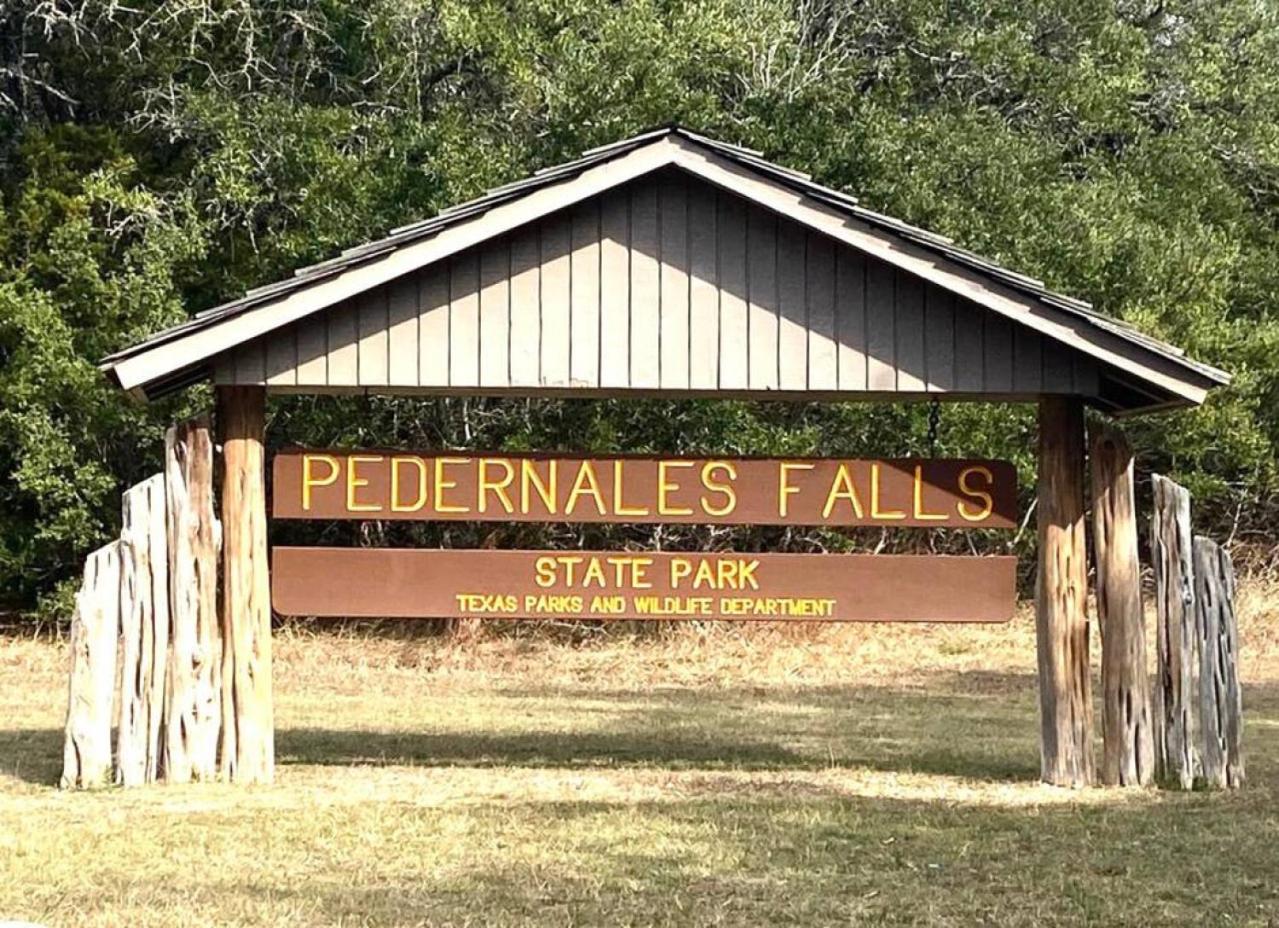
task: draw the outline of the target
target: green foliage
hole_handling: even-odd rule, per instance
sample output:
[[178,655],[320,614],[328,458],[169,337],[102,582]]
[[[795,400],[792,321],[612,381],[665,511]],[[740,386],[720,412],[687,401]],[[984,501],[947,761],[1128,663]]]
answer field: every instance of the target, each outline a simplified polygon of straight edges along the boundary
[[[160,431],[178,410],[137,408],[106,388],[92,365],[104,354],[197,310],[509,179],[653,125],[674,121],[761,150],[885,211],[936,230],[1173,342],[1236,376],[1203,410],[1132,423],[1141,463],[1191,483],[1207,527],[1273,542],[1279,413],[1278,216],[1279,212],[1279,31],[1273,6],[1250,1],[959,0],[697,0],[686,2],[431,0],[119,3],[92,0],[76,5],[13,5],[0,18],[13,40],[0,50],[0,515],[0,590],[26,606],[74,574],[78,558],[113,532],[120,487],[157,466]],[[299,399],[276,407],[277,432],[297,441],[748,451],[887,453],[922,450],[926,409],[717,405],[362,401],[354,417],[349,403]],[[939,451],[1011,455],[1029,477],[1025,410],[954,408],[944,412]],[[768,543],[825,544],[828,539],[788,537]]]

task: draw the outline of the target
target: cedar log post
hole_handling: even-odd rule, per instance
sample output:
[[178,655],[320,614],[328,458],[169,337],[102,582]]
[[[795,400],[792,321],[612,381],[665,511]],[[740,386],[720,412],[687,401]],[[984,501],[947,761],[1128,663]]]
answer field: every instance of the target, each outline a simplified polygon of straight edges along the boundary
[[221,512],[223,540],[221,774],[235,783],[269,783],[274,776],[274,744],[271,666],[271,616],[268,571],[264,471],[265,389],[259,386],[235,387],[217,387],[217,422],[223,457]]
[[1090,456],[1097,611],[1102,642],[1103,738],[1102,782],[1111,786],[1145,786],[1152,781],[1154,761],[1151,706],[1147,668],[1134,493],[1133,454],[1125,436],[1110,427],[1091,429]]
[[1049,396],[1039,402],[1038,559],[1036,594],[1036,619],[1041,725],[1041,778],[1051,785],[1078,787],[1094,782],[1092,706],[1090,693],[1084,490],[1084,424],[1082,403],[1076,398]]
[[1154,473],[1152,480],[1154,506],[1150,529],[1152,565],[1155,579],[1157,662],[1154,694],[1156,778],[1167,781],[1175,781],[1184,790],[1192,789],[1198,770],[1196,740],[1196,716],[1192,705],[1199,671],[1196,655],[1196,608],[1189,491],[1167,478]]
[[213,446],[208,415],[169,428],[165,437],[165,462],[169,544],[170,604],[172,635],[165,717],[164,771],[168,782],[208,781],[216,778],[218,737],[220,723],[221,653],[217,608],[217,556],[219,527],[214,512]]
[[88,788],[109,785],[112,773],[112,710],[117,679],[116,665],[119,636],[121,566],[121,543],[117,540],[95,551],[86,558],[82,585],[76,596],[70,639],[71,665],[68,712],[65,731],[64,764],[60,785],[62,789]]

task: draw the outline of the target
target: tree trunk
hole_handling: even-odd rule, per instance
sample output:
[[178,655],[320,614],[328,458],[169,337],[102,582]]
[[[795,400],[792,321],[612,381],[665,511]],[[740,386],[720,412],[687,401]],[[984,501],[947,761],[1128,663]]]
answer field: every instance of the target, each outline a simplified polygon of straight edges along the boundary
[[1201,536],[1194,538],[1194,561],[1196,596],[1196,621],[1200,654],[1200,729],[1202,736],[1202,774],[1208,786],[1237,788],[1243,784],[1244,768],[1241,748],[1242,704],[1237,662],[1238,635],[1234,606],[1235,580],[1231,556],[1212,540]]
[[1116,430],[1100,427],[1092,437],[1090,451],[1098,616],[1102,645],[1103,731],[1102,782],[1108,785],[1134,786],[1150,784],[1153,776],[1153,740],[1136,524],[1132,451],[1125,437]]
[[223,468],[221,503],[223,538],[223,583],[222,616],[223,657],[221,773],[235,783],[271,782],[274,768],[273,714],[271,680],[271,638],[264,472],[265,390],[259,387],[218,387],[218,426],[223,448]]
[[60,786],[64,789],[97,787],[110,784],[112,768],[111,727],[116,678],[116,661],[119,633],[121,568],[120,561],[120,541],[115,541],[93,552],[86,560],[82,585],[77,595],[70,640],[71,666],[68,713],[65,731],[64,765]]
[[1038,558],[1036,617],[1041,723],[1041,778],[1049,784],[1077,787],[1094,781],[1093,732],[1089,671],[1089,634],[1086,607],[1087,582],[1083,476],[1084,437],[1082,404],[1075,398],[1045,397],[1039,403]]
[[133,487],[124,494],[122,541],[121,623],[123,641],[121,675],[121,702],[117,758],[119,783],[128,787],[156,781],[160,774],[162,726],[169,641],[169,596],[164,477],[160,473]]
[[1171,480],[1156,474],[1152,476],[1154,506],[1151,528],[1151,548],[1155,582],[1157,629],[1157,670],[1154,692],[1156,776],[1161,780],[1175,782],[1183,789],[1192,789],[1196,772],[1195,729],[1192,702],[1198,668],[1194,653],[1196,645],[1194,576],[1190,522],[1190,496],[1188,491]]
[[221,652],[217,610],[217,527],[213,505],[213,451],[207,416],[170,428],[166,434],[166,478],[173,643],[169,664],[169,684],[165,710],[165,776],[171,783],[214,779],[217,773],[217,750],[220,722]]

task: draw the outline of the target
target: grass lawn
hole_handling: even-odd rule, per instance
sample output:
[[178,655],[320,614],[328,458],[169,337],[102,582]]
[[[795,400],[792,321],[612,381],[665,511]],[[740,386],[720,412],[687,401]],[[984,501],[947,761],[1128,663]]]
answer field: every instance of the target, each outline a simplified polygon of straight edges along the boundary
[[831,925],[1274,925],[1279,914],[1279,586],[1252,585],[1243,602],[1249,788],[1237,794],[1053,789],[1038,785],[1033,627],[1026,614],[1007,627],[691,627],[657,638],[572,641],[523,634],[455,641],[285,628],[276,637],[278,781],[273,787],[246,789],[217,785],[64,795],[52,787],[60,769],[66,653],[48,640],[0,638],[0,916],[59,925]]

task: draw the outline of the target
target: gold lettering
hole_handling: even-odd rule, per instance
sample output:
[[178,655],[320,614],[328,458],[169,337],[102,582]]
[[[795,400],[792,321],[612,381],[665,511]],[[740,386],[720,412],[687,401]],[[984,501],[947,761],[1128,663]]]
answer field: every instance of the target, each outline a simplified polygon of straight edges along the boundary
[[667,461],[663,460],[658,462],[658,513],[664,515],[691,515],[694,511],[689,507],[669,505],[668,493],[680,490],[680,485],[669,480],[669,468],[690,468],[694,466],[694,462],[688,461]]
[[708,515],[719,517],[727,515],[733,511],[737,503],[737,496],[733,487],[728,483],[717,483],[712,480],[712,472],[717,469],[725,471],[729,480],[735,480],[737,476],[736,468],[732,463],[724,461],[709,461],[703,466],[701,476],[703,485],[708,491],[723,494],[725,502],[721,507],[712,506],[704,494],[701,499],[701,503],[704,510]]
[[606,511],[606,505],[599,486],[598,479],[591,461],[586,460],[581,462],[578,472],[568,498],[565,510],[565,515],[572,515],[576,507],[579,497],[588,495],[593,498],[599,515],[604,515]]
[[624,501],[624,460],[616,459],[613,463],[613,498],[614,514],[618,516],[645,516],[650,514],[650,510],[644,506],[628,507]]
[[539,587],[547,588],[555,585],[556,575],[556,565],[555,558],[550,556],[541,556],[535,560],[535,582]]
[[457,487],[456,481],[445,480],[445,467],[449,465],[463,465],[470,462],[471,458],[440,457],[435,459],[434,474],[434,487],[435,511],[439,513],[447,512],[458,513],[465,513],[470,511],[468,506],[446,503],[444,497],[444,490]]
[[876,462],[871,464],[871,511],[873,519],[894,520],[906,519],[905,511],[892,509],[885,510],[880,507],[881,486],[880,479],[881,464]]
[[841,463],[834,478],[822,512],[823,519],[829,519],[837,501],[842,498],[849,501],[857,518],[864,518],[864,511],[846,463]]
[[[311,508],[312,488],[319,486],[330,486],[337,480],[340,468],[338,460],[333,456],[326,454],[304,454],[302,462],[302,509],[308,512]],[[330,469],[328,475],[322,479],[318,479],[313,475],[312,466],[316,462],[322,462],[328,465]]]
[[778,506],[779,516],[785,518],[788,514],[788,497],[799,492],[799,488],[790,485],[788,479],[791,471],[800,470],[812,470],[815,465],[808,463],[781,462],[779,469]]
[[914,518],[923,521],[943,521],[947,516],[943,513],[925,512],[923,505],[923,487],[922,466],[917,464],[914,468],[914,486],[913,490],[914,504]]
[[[415,512],[424,507],[427,497],[427,476],[425,464],[420,458],[413,456],[393,456],[390,463],[391,471],[391,510],[399,512]],[[416,467],[418,473],[417,488],[417,498],[410,504],[400,503],[400,473],[401,465],[410,464]]]
[[[477,505],[479,513],[485,513],[487,509],[486,491],[492,492],[497,498],[505,512],[509,514],[513,513],[514,507],[506,491],[507,487],[514,481],[515,473],[512,464],[504,459],[493,459],[481,458],[478,463]],[[488,477],[489,466],[497,466],[503,469],[504,473],[503,479],[495,481]]]
[[358,465],[362,463],[375,463],[383,460],[382,456],[350,455],[347,459],[347,472],[346,491],[347,510],[351,512],[375,512],[383,510],[380,504],[374,503],[356,503],[355,494],[357,488],[368,486],[369,481],[358,476],[357,471]]
[[521,484],[520,509],[523,514],[529,514],[530,487],[535,489],[548,513],[552,515],[558,513],[557,494],[558,460],[548,461],[548,478],[545,482],[535,468],[536,461],[529,459],[521,459]]
[[980,511],[971,511],[965,502],[958,502],[957,507],[959,515],[967,521],[974,522],[983,521],[989,517],[993,510],[993,499],[991,494],[983,490],[976,490],[969,487],[968,478],[975,473],[984,477],[988,487],[993,487],[993,474],[989,469],[983,466],[970,466],[961,471],[958,478],[958,484],[960,491],[966,495],[983,501],[984,505]]

